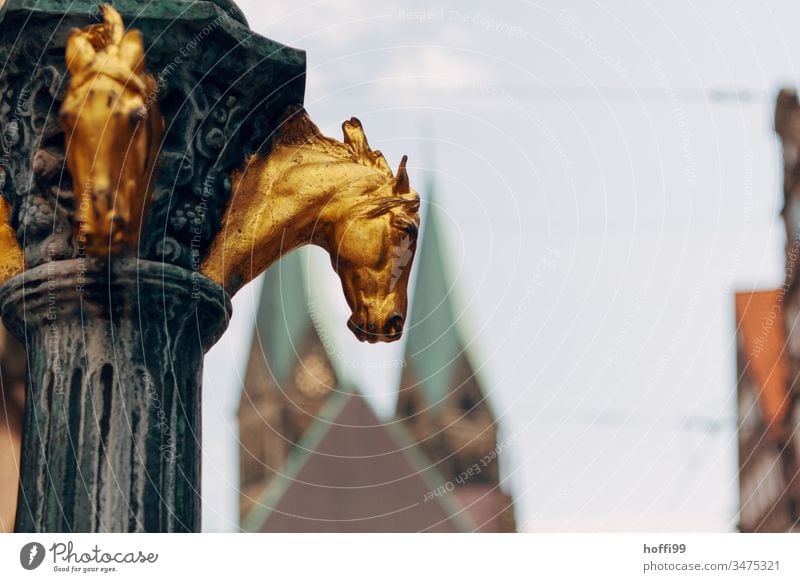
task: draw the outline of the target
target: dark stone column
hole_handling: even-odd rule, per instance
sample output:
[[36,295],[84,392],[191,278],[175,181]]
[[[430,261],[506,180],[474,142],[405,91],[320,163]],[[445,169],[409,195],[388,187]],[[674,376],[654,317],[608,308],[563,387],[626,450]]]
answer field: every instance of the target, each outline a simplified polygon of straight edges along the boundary
[[136,532],[199,531],[200,525],[201,382],[203,354],[226,330],[231,304],[223,289],[199,274],[173,265],[116,257],[110,266],[97,260],[78,259],[46,263],[10,280],[0,291],[0,305],[3,321],[28,348],[29,379],[26,398],[20,492],[15,530],[26,532]]

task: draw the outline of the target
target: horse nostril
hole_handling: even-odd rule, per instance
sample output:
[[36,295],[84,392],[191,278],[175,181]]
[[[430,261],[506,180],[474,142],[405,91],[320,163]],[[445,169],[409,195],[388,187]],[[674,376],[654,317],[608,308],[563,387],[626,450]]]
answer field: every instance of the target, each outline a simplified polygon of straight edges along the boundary
[[393,314],[387,321],[384,331],[387,334],[400,333],[402,330],[404,319],[402,315],[398,314]]

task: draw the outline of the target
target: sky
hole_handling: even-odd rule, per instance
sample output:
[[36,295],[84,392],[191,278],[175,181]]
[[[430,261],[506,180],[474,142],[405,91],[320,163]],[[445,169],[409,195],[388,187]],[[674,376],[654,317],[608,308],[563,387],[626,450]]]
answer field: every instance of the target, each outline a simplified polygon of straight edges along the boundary
[[[793,1],[709,1],[503,2],[407,2],[239,0],[254,32],[308,52],[306,108],[326,134],[339,138],[341,121],[355,115],[362,120],[372,147],[383,151],[392,166],[408,153],[411,182],[440,216],[460,330],[498,417],[502,437],[514,437],[514,445],[501,456],[504,484],[515,497],[518,523],[523,531],[733,531],[738,503],[733,292],[780,285],[784,277],[780,149],[772,128],[773,100],[781,86],[796,87],[800,38],[793,33],[800,9]],[[204,381],[204,531],[236,531],[238,512],[238,448],[236,414],[260,284],[258,279],[237,295],[230,329],[206,358]],[[402,358],[402,346],[359,345],[344,326],[348,315],[342,292],[323,250],[308,251],[310,286],[325,312],[325,329],[356,362],[374,363]],[[390,369],[379,378],[367,365],[345,370],[385,418],[392,410],[398,374]],[[424,186],[435,183],[435,197]]]

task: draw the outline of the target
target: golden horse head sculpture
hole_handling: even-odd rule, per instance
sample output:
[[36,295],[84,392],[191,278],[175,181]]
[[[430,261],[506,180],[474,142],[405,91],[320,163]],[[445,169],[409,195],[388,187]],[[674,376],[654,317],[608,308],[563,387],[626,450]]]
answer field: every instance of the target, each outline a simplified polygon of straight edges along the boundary
[[249,159],[242,170],[234,173],[232,197],[223,220],[222,228],[203,263],[202,272],[232,294],[284,255],[305,244],[315,244],[329,251],[333,267],[340,277],[345,296],[352,313],[347,325],[360,341],[393,342],[401,336],[407,309],[407,283],[416,248],[420,200],[418,194],[410,187],[405,156],[395,177],[381,152],[371,150],[360,122],[355,117],[343,123],[344,143],[323,136],[303,108],[291,108],[287,114],[267,156],[256,154]]
[[148,200],[149,188],[164,127],[155,98],[157,87],[154,79],[145,72],[144,47],[141,33],[136,30],[125,32],[121,16],[110,5],[102,5],[103,22],[72,31],[67,41],[66,60],[71,79],[60,113],[60,118],[66,131],[67,163],[73,182],[77,207],[76,237],[93,254],[117,253],[124,248],[136,247],[143,217]]

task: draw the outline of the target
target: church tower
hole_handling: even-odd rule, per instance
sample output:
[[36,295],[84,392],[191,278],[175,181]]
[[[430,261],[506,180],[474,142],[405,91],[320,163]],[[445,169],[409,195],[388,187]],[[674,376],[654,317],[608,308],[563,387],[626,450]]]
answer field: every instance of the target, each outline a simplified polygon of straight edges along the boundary
[[240,431],[240,528],[249,532],[471,532],[478,526],[449,490],[447,483],[401,425],[380,420],[356,386],[343,383],[335,373],[327,356],[324,332],[317,332],[315,307],[305,296],[306,283],[302,254],[294,253],[266,273],[239,413]]
[[336,375],[312,320],[314,313],[307,300],[302,251],[292,253],[266,272],[238,415],[240,428],[240,515],[244,516],[285,462],[287,456],[312,423],[337,383]]
[[512,501],[500,488],[499,456],[509,443],[499,443],[495,414],[470,361],[469,355],[458,329],[458,314],[453,306],[452,285],[446,275],[439,221],[434,204],[430,204],[423,222],[423,231],[418,253],[418,268],[410,315],[406,328],[405,366],[401,381],[395,417],[404,425],[444,478],[454,486],[454,492],[482,531],[515,531]]
[[413,302],[406,327],[406,362],[394,421],[380,420],[358,387],[337,376],[326,350],[326,335],[318,330],[316,310],[305,294],[307,287],[302,253],[292,253],[266,273],[239,412],[240,432],[240,509],[242,530],[258,532],[494,532],[515,531],[512,499],[501,490],[499,463],[509,440],[498,443],[496,417],[471,363],[457,328],[458,312],[453,308],[450,284],[446,276],[437,215],[429,211],[423,225]]

